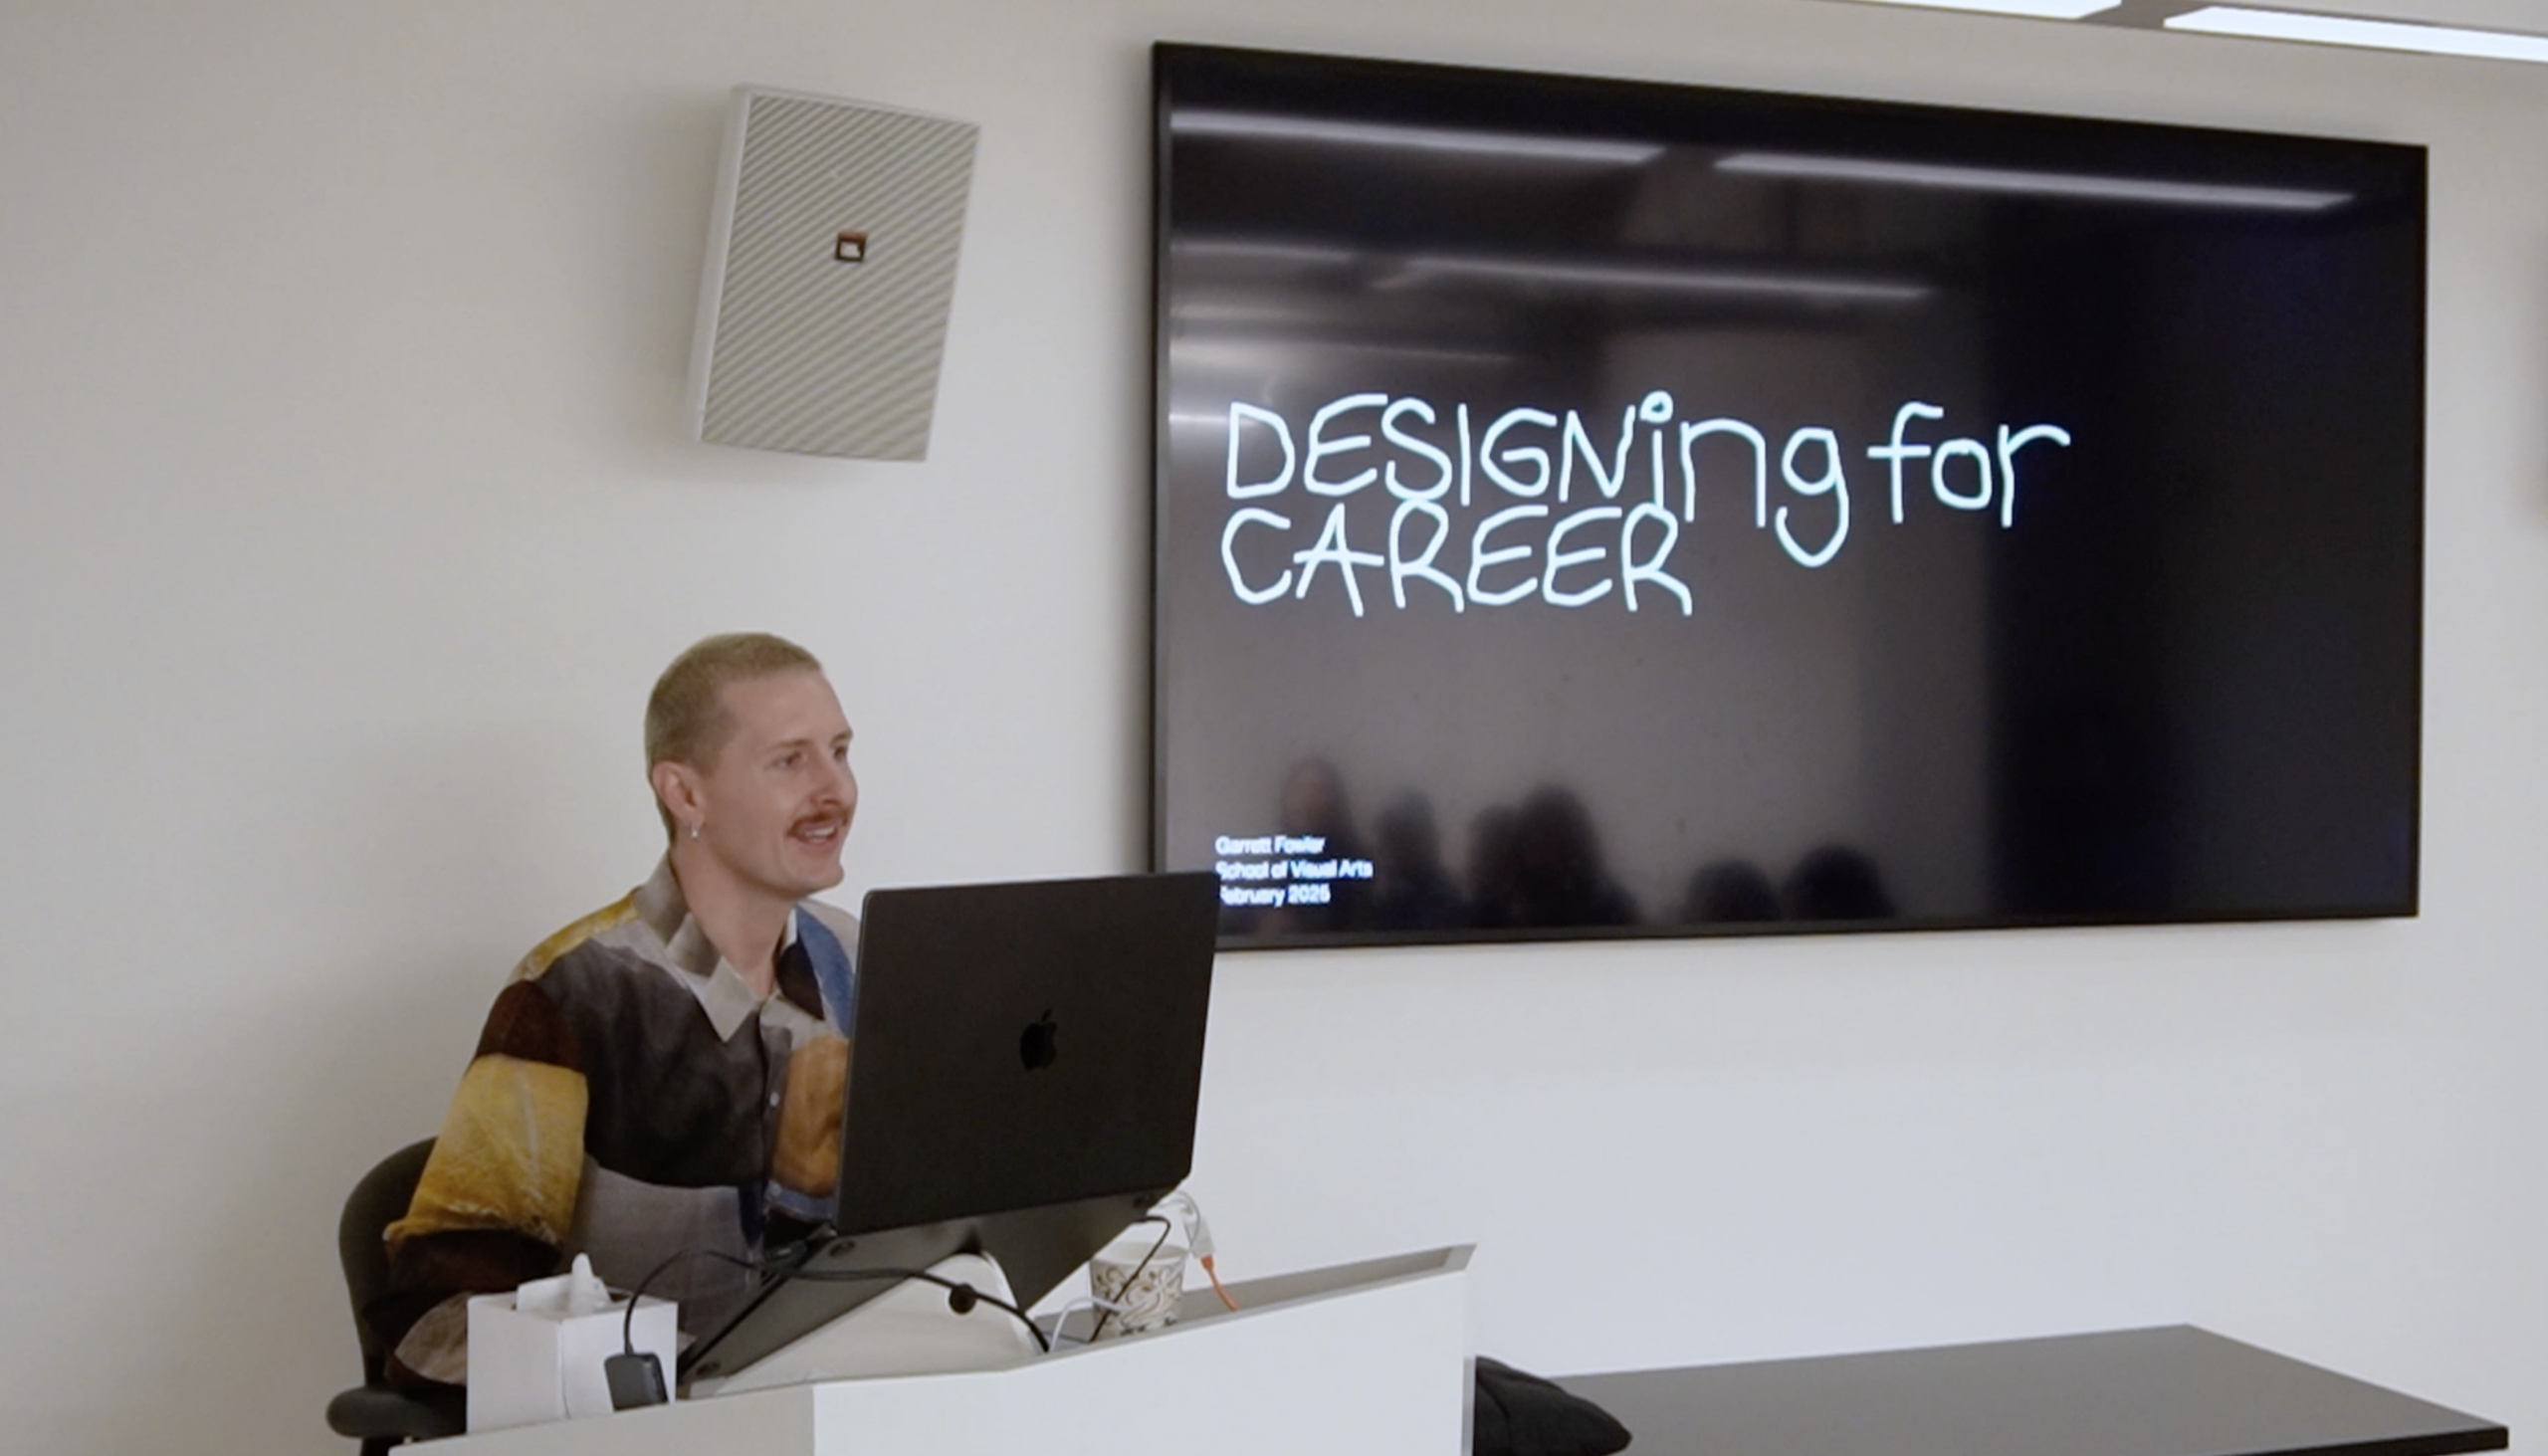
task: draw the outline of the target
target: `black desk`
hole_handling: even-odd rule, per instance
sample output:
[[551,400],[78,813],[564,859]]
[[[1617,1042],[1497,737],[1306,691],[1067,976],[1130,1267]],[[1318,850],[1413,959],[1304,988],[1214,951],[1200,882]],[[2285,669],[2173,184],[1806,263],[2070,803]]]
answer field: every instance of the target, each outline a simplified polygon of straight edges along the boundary
[[1560,1384],[1609,1409],[1634,1435],[1626,1456],[2434,1456],[2507,1448],[2509,1431],[2502,1426],[2189,1327],[2171,1327],[2048,1339],[1564,1378]]

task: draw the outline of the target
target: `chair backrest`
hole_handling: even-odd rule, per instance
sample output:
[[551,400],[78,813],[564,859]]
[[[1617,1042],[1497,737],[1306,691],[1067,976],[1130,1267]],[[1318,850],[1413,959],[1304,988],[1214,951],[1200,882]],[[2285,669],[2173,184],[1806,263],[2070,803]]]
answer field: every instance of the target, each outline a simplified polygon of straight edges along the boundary
[[338,1232],[339,1253],[360,1345],[366,1385],[380,1383],[385,1351],[379,1349],[365,1312],[390,1291],[390,1269],[383,1234],[388,1224],[405,1215],[436,1140],[426,1138],[385,1157],[360,1179],[348,1195],[340,1218]]

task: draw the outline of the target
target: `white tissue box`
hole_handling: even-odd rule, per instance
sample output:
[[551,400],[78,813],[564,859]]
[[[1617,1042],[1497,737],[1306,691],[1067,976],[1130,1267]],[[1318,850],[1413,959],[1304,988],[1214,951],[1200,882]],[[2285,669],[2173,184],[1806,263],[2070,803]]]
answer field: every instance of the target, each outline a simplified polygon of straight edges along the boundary
[[[624,1300],[603,1311],[579,1316],[518,1310],[516,1293],[475,1296],[468,1303],[467,1428],[471,1432],[611,1413],[612,1407],[602,1361],[622,1351]],[[678,1344],[676,1303],[649,1297],[642,1301],[633,1318],[633,1343],[638,1351],[658,1357],[668,1390],[674,1379]]]

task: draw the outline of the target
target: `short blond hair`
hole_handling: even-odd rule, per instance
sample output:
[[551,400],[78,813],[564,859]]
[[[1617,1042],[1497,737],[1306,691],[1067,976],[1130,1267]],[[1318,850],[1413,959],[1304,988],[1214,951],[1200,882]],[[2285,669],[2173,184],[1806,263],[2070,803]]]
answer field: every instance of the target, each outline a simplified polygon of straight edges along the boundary
[[[700,767],[712,762],[734,730],[735,720],[722,695],[726,685],[800,671],[821,672],[821,664],[810,652],[792,642],[768,633],[728,633],[704,638],[680,654],[659,677],[648,700],[644,726],[647,768],[668,760]],[[674,827],[670,813],[658,800],[658,811],[670,833]]]

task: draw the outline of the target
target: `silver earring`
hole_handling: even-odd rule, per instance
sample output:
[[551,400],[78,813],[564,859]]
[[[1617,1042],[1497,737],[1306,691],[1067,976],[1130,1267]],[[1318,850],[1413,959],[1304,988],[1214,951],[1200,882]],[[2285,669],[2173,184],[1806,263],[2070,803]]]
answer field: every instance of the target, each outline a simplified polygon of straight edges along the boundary
[[701,836],[701,824],[695,820],[690,826],[689,837],[694,840],[698,840]]

